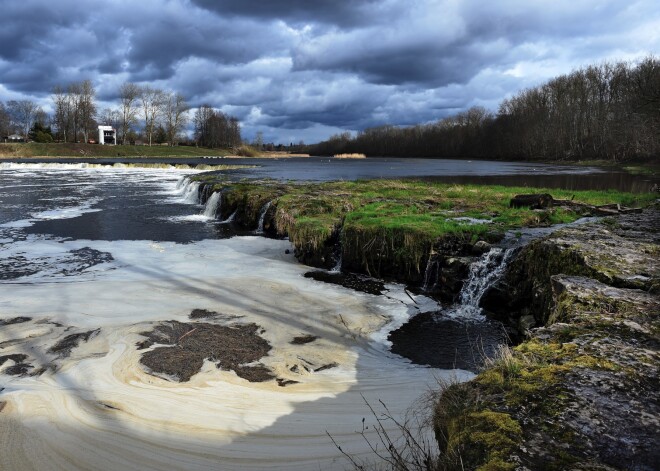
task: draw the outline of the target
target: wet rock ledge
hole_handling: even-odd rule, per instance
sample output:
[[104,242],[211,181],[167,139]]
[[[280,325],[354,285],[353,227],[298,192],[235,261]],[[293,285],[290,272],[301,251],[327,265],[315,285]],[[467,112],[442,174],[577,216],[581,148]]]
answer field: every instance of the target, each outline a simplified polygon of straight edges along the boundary
[[429,288],[427,292],[447,302],[454,301],[461,288],[471,261],[477,256],[489,250],[490,244],[500,241],[506,231],[532,227],[544,227],[573,221],[583,216],[593,214],[597,204],[608,203],[644,206],[653,201],[653,194],[634,195],[612,192],[573,192],[553,190],[554,199],[548,194],[543,207],[511,206],[510,201],[519,193],[530,189],[492,186],[455,185],[405,180],[381,180],[350,182],[301,183],[283,183],[271,180],[232,182],[223,181],[220,174],[206,173],[192,177],[189,183],[197,185],[197,195],[199,203],[213,205],[204,211],[217,219],[268,237],[288,237],[292,243],[295,255],[300,262],[313,267],[329,269],[341,265],[342,270]]
[[504,278],[482,301],[493,316],[528,332],[526,340],[512,350],[506,350],[471,382],[451,386],[444,391],[435,408],[434,427],[446,469],[455,469],[522,470],[552,469],[655,470],[660,462],[657,440],[660,428],[659,373],[660,320],[660,209],[657,205],[639,214],[633,214],[560,230],[527,246],[511,264]]

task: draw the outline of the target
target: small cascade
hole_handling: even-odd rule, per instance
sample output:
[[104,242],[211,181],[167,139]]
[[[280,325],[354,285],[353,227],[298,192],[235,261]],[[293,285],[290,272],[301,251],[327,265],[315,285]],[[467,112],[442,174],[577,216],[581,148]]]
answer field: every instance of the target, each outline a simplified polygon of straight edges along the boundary
[[258,227],[256,233],[259,234],[263,234],[264,232],[264,226],[265,218],[266,214],[272,203],[273,202],[269,201],[261,209],[259,218]]
[[439,266],[437,259],[433,259],[431,254],[427,262],[424,278],[424,282],[422,287],[422,291],[426,293],[432,290],[436,283],[437,283]]
[[513,249],[492,248],[490,251],[482,255],[479,260],[471,264],[468,277],[463,286],[460,293],[459,301],[451,310],[448,314],[453,317],[458,317],[476,319],[482,318],[482,310],[479,306],[479,302],[485,292],[504,272],[508,262],[515,250]]
[[342,251],[340,247],[339,254],[337,261],[335,265],[330,271],[333,273],[341,273],[342,267]]
[[206,202],[205,208],[203,212],[204,216],[212,219],[216,217],[216,215],[220,210],[221,205],[222,193],[220,192],[213,192]]
[[221,220],[221,224],[231,223],[234,220],[238,210],[235,210],[228,218],[222,221]]
[[195,204],[199,204],[199,192],[200,182],[194,181],[188,181],[184,186],[183,194],[182,197],[185,202]]

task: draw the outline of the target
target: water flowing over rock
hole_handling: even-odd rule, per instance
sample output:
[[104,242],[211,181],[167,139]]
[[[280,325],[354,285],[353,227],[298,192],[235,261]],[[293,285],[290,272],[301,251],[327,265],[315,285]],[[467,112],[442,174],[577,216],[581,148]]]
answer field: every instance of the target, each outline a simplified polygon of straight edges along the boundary
[[222,193],[220,192],[213,192],[209,198],[206,202],[205,208],[203,214],[205,216],[209,218],[215,218],[221,208],[220,205],[221,205]]
[[184,201],[194,204],[199,204],[199,194],[200,182],[196,181],[187,181],[184,186],[183,197]]
[[256,233],[260,234],[264,234],[264,223],[266,215],[270,207],[271,207],[272,201],[268,201],[263,207],[260,212],[258,225]]
[[482,310],[479,304],[482,297],[488,288],[502,276],[515,249],[492,248],[478,259],[478,260],[470,265],[468,277],[464,284],[459,296],[459,300],[452,314],[457,317],[465,317],[475,319],[482,318]]

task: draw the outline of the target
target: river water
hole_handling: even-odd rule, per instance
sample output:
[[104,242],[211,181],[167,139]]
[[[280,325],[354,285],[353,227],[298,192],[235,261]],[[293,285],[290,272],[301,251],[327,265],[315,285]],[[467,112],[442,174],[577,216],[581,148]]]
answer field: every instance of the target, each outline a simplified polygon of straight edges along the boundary
[[[388,335],[417,313],[439,308],[432,299],[408,293],[402,285],[386,284],[376,293],[361,292],[305,276],[309,268],[295,262],[287,240],[273,240],[240,232],[211,218],[187,193],[182,179],[194,170],[102,168],[52,163],[45,165],[0,164],[0,469],[138,469],[345,469],[347,462],[328,437],[327,432],[348,452],[360,457],[370,457],[368,446],[357,432],[370,412],[364,401],[377,407],[382,400],[396,417],[403,417],[423,392],[437,388],[438,381],[467,380],[474,374],[448,366],[425,368],[390,352]],[[184,384],[146,370],[139,362],[142,352],[136,346],[155,323],[165,321],[188,322],[194,308],[222,313],[219,324],[254,323],[273,349],[260,361],[282,381],[250,382],[207,361],[198,373]],[[256,168],[227,171],[228,178],[291,178],[309,180],[426,175],[446,178],[448,162],[381,159],[378,166],[359,161],[309,161],[268,161]],[[493,171],[503,177],[530,170],[514,163],[494,170],[491,163],[465,163],[463,173],[478,177]],[[583,169],[532,166],[544,175],[596,175]],[[66,355],[57,349],[58,342],[79,334],[89,335]],[[313,342],[295,346],[293,337],[316,337]]]

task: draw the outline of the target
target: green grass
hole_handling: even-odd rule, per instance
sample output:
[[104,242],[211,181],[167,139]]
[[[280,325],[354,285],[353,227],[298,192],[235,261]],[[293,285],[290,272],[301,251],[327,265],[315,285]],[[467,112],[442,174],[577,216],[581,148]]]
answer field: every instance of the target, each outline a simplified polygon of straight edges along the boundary
[[24,144],[20,143],[0,144],[0,157],[26,158],[31,157],[108,157],[190,157],[213,156],[224,156],[232,154],[228,149],[213,149],[183,146],[134,146],[128,145],[106,146],[92,144],[72,143],[30,143]]
[[[551,193],[555,199],[572,199],[577,202],[593,205],[617,203],[627,206],[644,206],[654,201],[655,196],[651,194],[633,194],[616,191],[571,191],[541,188],[463,185],[391,180],[372,180],[368,181],[334,182],[311,184],[284,184],[273,182],[243,183],[232,186],[232,190],[248,198],[258,195],[259,206],[266,200],[276,200],[278,209],[287,213],[293,221],[304,220],[307,227],[316,220],[316,226],[325,228],[325,232],[330,232],[332,227],[339,225],[368,229],[405,230],[424,234],[431,239],[450,233],[484,234],[489,231],[502,231],[523,227],[549,225],[570,222],[580,217],[578,213],[561,208],[553,208],[543,211],[509,208],[509,202],[514,195],[524,193]],[[470,218],[492,221],[488,224],[473,224],[459,218]],[[208,175],[202,175],[195,178],[206,181],[215,177]]]
[[[414,278],[423,268],[433,245],[441,238],[450,238],[458,243],[467,244],[482,240],[491,241],[507,230],[571,222],[581,217],[582,213],[559,207],[538,211],[508,208],[511,198],[517,194],[534,192],[552,194],[555,199],[567,199],[592,205],[618,203],[627,206],[644,206],[654,201],[654,194],[637,195],[613,191],[569,191],[538,188],[447,184],[396,180],[378,180],[305,184],[288,184],[272,181],[244,182],[227,185],[214,175],[200,175],[193,178],[215,184],[215,192],[225,187],[223,210],[231,211],[239,207],[243,207],[244,221],[249,225],[255,225],[261,207],[270,200],[274,203],[276,227],[280,233],[288,235],[296,248],[308,250],[324,250],[340,229],[343,261],[351,260],[367,273],[381,274],[387,264],[393,271],[396,265],[404,275]],[[490,221],[476,224],[460,218],[470,218]]]

